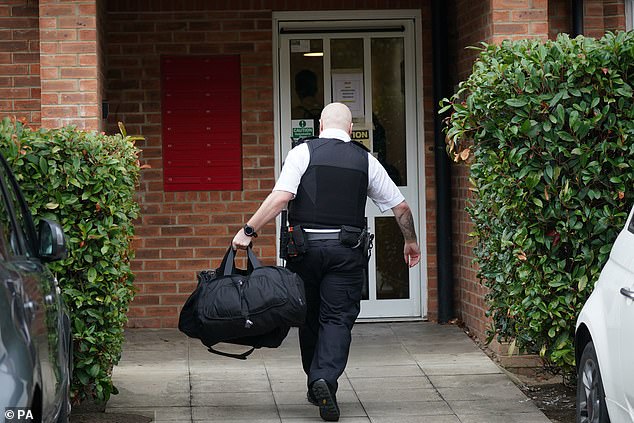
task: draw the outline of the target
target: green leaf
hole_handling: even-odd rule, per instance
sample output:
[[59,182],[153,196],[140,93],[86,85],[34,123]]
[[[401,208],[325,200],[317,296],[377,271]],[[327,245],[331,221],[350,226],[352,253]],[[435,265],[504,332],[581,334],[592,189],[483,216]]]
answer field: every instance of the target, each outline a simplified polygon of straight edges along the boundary
[[526,106],[529,102],[527,98],[509,98],[511,99],[506,99],[505,102],[506,104],[512,107],[521,107]]
[[587,285],[588,281],[588,279],[587,275],[583,274],[579,279],[578,284],[578,291],[583,291]]
[[93,282],[96,280],[97,276],[97,272],[95,268],[94,267],[90,267],[86,273],[87,280],[92,283]]
[[575,141],[575,138],[571,135],[568,133],[564,131],[557,131],[557,136],[564,141],[573,142]]
[[48,174],[48,163],[45,157],[41,156],[39,160],[39,165],[41,170],[43,174]]

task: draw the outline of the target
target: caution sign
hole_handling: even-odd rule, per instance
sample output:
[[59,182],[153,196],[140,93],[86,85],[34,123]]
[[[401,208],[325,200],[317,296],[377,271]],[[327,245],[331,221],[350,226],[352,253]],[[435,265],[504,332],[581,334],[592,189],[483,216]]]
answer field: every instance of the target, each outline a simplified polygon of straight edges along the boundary
[[309,119],[302,119],[300,120],[292,120],[292,133],[291,137],[294,139],[302,139],[300,138],[310,137],[314,135],[314,121]]
[[372,152],[372,147],[370,131],[369,129],[352,129],[351,139],[361,143]]

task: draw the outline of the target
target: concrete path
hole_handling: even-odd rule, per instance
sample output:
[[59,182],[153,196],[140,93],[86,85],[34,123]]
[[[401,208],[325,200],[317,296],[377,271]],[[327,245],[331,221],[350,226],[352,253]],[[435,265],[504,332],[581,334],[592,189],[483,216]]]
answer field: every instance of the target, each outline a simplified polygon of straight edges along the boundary
[[[422,322],[402,323],[363,323],[355,325],[350,358],[346,371],[339,381],[338,401],[341,409],[341,423],[546,423],[551,422],[476,345],[458,327]],[[139,414],[151,417],[157,422],[203,422],[290,423],[321,422],[317,408],[306,401],[306,381],[301,368],[296,330],[292,330],[280,349],[259,349],[245,361],[211,355],[198,340],[189,339],[175,329],[132,329],[127,331],[122,358],[113,373],[114,382],[120,393],[111,397],[106,412]],[[226,345],[226,350],[237,352],[244,349]]]

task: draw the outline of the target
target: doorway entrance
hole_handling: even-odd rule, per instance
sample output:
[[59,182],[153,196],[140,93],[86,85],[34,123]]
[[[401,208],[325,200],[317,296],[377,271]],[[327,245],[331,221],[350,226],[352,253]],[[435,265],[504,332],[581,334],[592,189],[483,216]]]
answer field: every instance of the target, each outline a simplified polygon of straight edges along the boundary
[[[285,12],[274,14],[277,51],[276,123],[278,172],[291,147],[292,140],[318,134],[320,113],[325,104],[336,101],[347,104],[353,115],[353,139],[364,144],[386,169],[405,197],[412,210],[421,246],[425,245],[424,228],[420,187],[424,186],[421,163],[423,142],[418,117],[422,115],[418,105],[417,67],[421,64],[416,42],[416,12],[411,12],[411,16],[391,18],[382,10],[353,21],[340,21],[336,17],[347,13],[303,12],[299,14]],[[426,302],[425,253],[418,267],[409,270],[403,259],[403,241],[401,233],[391,212],[383,213],[369,200],[365,209],[369,227],[375,238],[360,315],[361,319],[418,318],[426,316]]]

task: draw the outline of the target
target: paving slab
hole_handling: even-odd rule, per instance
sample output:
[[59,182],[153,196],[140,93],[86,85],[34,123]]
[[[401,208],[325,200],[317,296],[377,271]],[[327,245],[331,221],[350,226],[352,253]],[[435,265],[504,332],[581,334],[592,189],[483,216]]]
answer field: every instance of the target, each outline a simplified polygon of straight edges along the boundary
[[[508,376],[477,347],[469,337],[457,327],[426,322],[397,322],[391,323],[360,323],[355,326],[348,366],[339,381],[338,400],[341,407],[341,423],[546,423],[550,421],[514,384]],[[198,340],[190,339],[175,329],[128,329],[120,363],[113,369],[113,381],[120,393],[111,397],[106,412],[136,414],[152,418],[154,422],[303,423],[321,421],[317,408],[306,401],[306,377],[302,370],[296,329],[292,330],[280,348],[256,350],[246,361],[210,354]],[[234,353],[244,352],[248,348],[220,343],[217,349]]]

